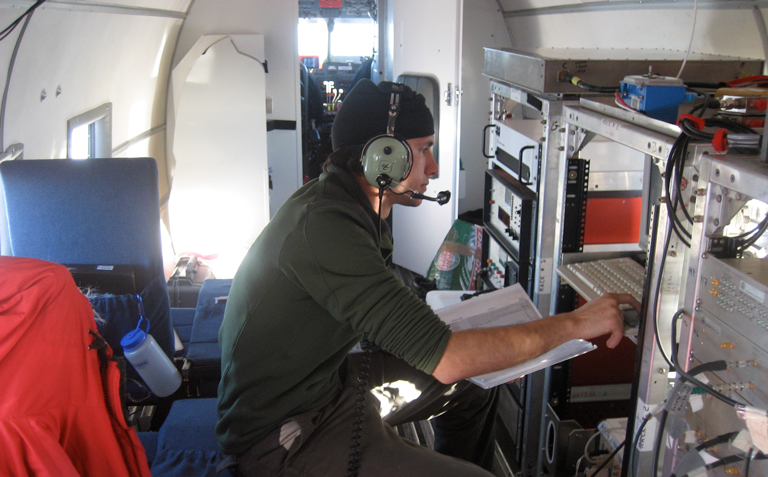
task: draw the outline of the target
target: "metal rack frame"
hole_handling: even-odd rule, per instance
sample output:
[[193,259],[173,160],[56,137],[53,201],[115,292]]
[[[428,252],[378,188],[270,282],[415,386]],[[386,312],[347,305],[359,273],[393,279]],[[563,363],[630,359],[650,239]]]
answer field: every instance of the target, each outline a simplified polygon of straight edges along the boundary
[[[677,253],[683,246],[674,235],[670,236],[670,253],[665,258],[664,277],[674,277],[658,281],[661,271],[659,267],[665,252],[664,239],[670,232],[666,208],[661,206],[662,201],[660,181],[670,151],[679,132],[677,127],[636,114],[583,99],[579,106],[565,107],[565,125],[568,141],[564,156],[572,159],[584,145],[596,135],[604,137],[641,152],[645,154],[649,165],[646,170],[643,194],[643,201],[647,208],[647,217],[643,226],[649,233],[649,239],[645,245],[651,267],[646,270],[646,298],[638,337],[635,372],[632,389],[633,411],[634,418],[628,421],[627,438],[630,443],[644,416],[666,398],[670,381],[670,368],[663,353],[657,343],[669,343],[671,338],[670,329],[673,314],[681,306],[683,291],[682,276],[687,267],[687,253]],[[652,475],[650,448],[646,443],[634,461],[634,475]],[[625,456],[623,471],[625,476],[631,464]]]

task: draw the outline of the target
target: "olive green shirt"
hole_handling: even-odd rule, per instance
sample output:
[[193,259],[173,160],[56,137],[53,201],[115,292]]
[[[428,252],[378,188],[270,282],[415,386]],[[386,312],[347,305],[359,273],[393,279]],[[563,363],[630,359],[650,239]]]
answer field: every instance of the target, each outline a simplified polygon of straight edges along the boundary
[[327,404],[342,389],[338,370],[348,352],[366,334],[371,342],[428,374],[434,370],[446,347],[451,332],[431,309],[395,276],[387,265],[392,252],[391,237],[386,223],[381,224],[383,237],[379,240],[379,218],[354,179],[345,172],[324,173],[298,190],[280,209],[249,250],[234,278],[219,336],[222,353],[222,376],[218,392],[219,420],[216,431],[222,451],[229,454],[241,454],[289,417]]

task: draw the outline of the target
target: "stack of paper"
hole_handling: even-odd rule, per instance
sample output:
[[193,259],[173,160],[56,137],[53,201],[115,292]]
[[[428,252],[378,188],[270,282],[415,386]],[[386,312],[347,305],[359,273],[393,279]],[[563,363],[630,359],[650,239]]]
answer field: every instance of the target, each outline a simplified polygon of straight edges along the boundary
[[[510,286],[441,308],[435,310],[439,317],[450,326],[452,331],[513,325],[541,319],[541,316],[523,289],[519,284]],[[597,346],[585,340],[577,339],[568,342],[532,360],[510,368],[470,378],[471,381],[483,387],[488,388],[514,380],[531,373],[591,351]],[[431,302],[428,293],[427,303]]]

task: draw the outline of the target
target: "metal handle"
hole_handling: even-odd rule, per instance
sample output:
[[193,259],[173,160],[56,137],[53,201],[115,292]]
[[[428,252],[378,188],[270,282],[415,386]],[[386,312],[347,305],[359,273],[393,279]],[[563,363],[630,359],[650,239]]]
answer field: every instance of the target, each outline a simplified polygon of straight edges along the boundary
[[528,182],[524,181],[522,177],[523,163],[523,155],[526,150],[531,149],[535,149],[535,146],[529,145],[530,146],[525,146],[520,149],[518,156],[519,163],[518,172],[518,180],[524,185],[532,185],[534,182]]
[[499,127],[493,124],[489,124],[483,128],[483,132],[482,151],[484,157],[489,158],[493,158],[496,156],[494,155],[489,155],[486,153],[487,147],[486,141],[488,129],[494,127],[498,133]]

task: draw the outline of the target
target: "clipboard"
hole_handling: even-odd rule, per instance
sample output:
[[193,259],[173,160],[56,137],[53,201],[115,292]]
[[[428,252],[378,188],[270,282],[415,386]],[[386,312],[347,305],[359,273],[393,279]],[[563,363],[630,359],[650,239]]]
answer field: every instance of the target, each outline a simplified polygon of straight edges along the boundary
[[[441,319],[448,324],[452,331],[513,325],[537,320],[543,318],[519,283],[514,285],[480,295],[465,301],[460,301],[460,297],[469,292],[448,292],[432,291],[427,294],[427,302]],[[511,381],[561,362],[584,354],[595,349],[595,345],[588,341],[580,339],[576,339],[567,342],[533,359],[514,367],[469,378],[470,381],[484,388],[490,388]]]

